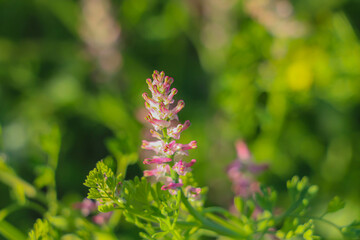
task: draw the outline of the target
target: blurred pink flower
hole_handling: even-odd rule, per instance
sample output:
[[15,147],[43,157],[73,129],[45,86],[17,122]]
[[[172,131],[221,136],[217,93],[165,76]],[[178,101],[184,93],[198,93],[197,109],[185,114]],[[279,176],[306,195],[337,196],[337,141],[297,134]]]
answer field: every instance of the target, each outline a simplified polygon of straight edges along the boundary
[[87,216],[91,213],[97,210],[97,206],[98,206],[96,202],[86,198],[81,202],[78,202],[74,204],[73,203],[73,208],[76,209],[80,209],[82,215],[86,217]]
[[[78,202],[72,205],[74,209],[78,209],[81,211],[82,215],[86,217],[89,216],[89,215],[97,212],[98,204],[99,206],[98,202],[85,198],[82,202]],[[103,225],[103,224],[107,223],[110,218],[112,214],[112,212],[108,212],[104,213],[99,213],[93,216],[92,219],[93,222],[99,225]]]
[[259,188],[259,183],[254,179],[254,175],[259,174],[268,169],[268,164],[257,164],[252,161],[252,156],[245,142],[240,140],[235,143],[237,154],[237,158],[228,166],[227,171],[228,176],[232,183],[232,187],[235,195],[240,196],[244,198],[248,198],[252,197],[255,193],[260,191]]
[[97,224],[99,225],[103,225],[107,223],[112,215],[113,212],[106,212],[104,213],[100,213],[92,217],[92,221]]

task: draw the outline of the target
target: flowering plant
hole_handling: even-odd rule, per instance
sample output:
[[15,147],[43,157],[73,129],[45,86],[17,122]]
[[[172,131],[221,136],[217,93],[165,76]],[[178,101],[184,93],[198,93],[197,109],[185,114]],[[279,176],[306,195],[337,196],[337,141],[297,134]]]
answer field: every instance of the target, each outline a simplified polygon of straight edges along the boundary
[[[145,106],[149,112],[145,119],[151,123],[154,129],[150,130],[151,134],[156,140],[152,141],[143,140],[142,149],[154,151],[155,155],[145,159],[143,163],[153,168],[144,171],[144,177],[126,181],[121,174],[116,176],[111,169],[102,161],[98,162],[97,167],[88,175],[85,185],[91,188],[87,198],[99,201],[98,211],[105,212],[119,210],[124,215],[126,220],[144,230],[139,235],[144,239],[198,239],[201,235],[220,236],[230,239],[316,239],[320,237],[314,235],[314,221],[322,221],[336,228],[344,237],[351,237],[360,236],[360,223],[356,221],[346,226],[339,226],[323,218],[325,215],[339,210],[344,207],[344,203],[336,196],[330,203],[326,211],[320,217],[308,216],[310,201],[317,192],[317,186],[310,185],[306,177],[301,179],[296,176],[286,183],[291,201],[290,207],[279,210],[275,207],[277,195],[273,189],[263,186],[256,181],[252,175],[266,169],[268,165],[257,165],[251,159],[251,155],[245,143],[240,141],[235,145],[239,156],[228,168],[228,174],[233,183],[233,188],[235,193],[233,210],[229,211],[219,207],[203,207],[202,189],[197,187],[190,173],[192,167],[196,160],[185,161],[183,157],[188,155],[188,150],[198,147],[196,141],[185,144],[178,143],[181,132],[190,127],[190,122],[179,123],[178,113],[184,106],[184,101],[180,100],[175,104],[174,96],[177,92],[176,88],[171,89],[173,79],[160,72],[154,71],[152,80],[147,78],[147,83],[152,96],[144,92]],[[155,180],[153,185],[145,177],[151,177]]]
[[[150,142],[143,140],[142,148],[153,151],[158,155],[145,159],[143,163],[157,166],[153,169],[144,171],[144,176],[154,176],[157,181],[163,181],[166,183],[160,189],[167,190],[173,195],[177,193],[179,189],[184,186],[181,176],[184,176],[191,171],[191,166],[197,161],[193,158],[190,162],[186,162],[180,157],[183,155],[188,155],[188,150],[198,147],[196,141],[192,141],[188,144],[181,144],[176,142],[180,137],[181,132],[190,127],[190,120],[185,121],[184,124],[178,124],[178,113],[185,105],[183,100],[178,101],[177,106],[171,107],[174,102],[173,96],[178,92],[176,88],[170,89],[173,79],[165,76],[164,72],[159,73],[156,70],[153,74],[153,80],[147,79],[148,87],[152,94],[152,98],[149,97],[147,93],[142,94],[145,101],[145,106],[149,113],[146,118],[153,126],[155,130],[150,130],[152,137],[159,140]],[[200,194],[201,189],[188,185],[186,188],[186,195],[195,198]],[[175,157],[180,158],[175,163]],[[169,165],[171,162],[172,166]]]

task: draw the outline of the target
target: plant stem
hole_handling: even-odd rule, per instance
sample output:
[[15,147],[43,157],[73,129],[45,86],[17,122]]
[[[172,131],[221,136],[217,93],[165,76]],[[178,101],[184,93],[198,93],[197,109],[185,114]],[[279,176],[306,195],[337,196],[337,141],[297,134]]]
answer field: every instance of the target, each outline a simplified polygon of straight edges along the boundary
[[339,226],[332,222],[326,219],[321,218],[323,217],[306,216],[288,215],[292,217],[293,217],[306,219],[311,220],[321,221],[329,225],[330,225],[338,230],[341,234],[342,236],[343,234]]
[[209,220],[202,216],[199,212],[194,209],[188,201],[184,194],[182,190],[181,191],[181,198],[183,203],[188,210],[191,215],[196,219],[201,222],[202,226],[199,227],[201,227],[215,232],[221,235],[231,237],[235,239],[246,238],[246,236],[227,228],[222,225],[220,225]]
[[36,202],[27,201],[24,205],[14,204],[2,209],[0,212],[0,221],[4,219],[13,212],[23,208],[28,208],[38,212],[38,213],[42,214],[47,211],[46,210],[44,207],[39,204],[35,203]]
[[278,223],[282,221],[285,217],[290,215],[301,203],[305,196],[307,192],[309,187],[305,187],[300,194],[300,195],[297,201],[294,202],[287,210],[287,211],[275,219],[275,222]]

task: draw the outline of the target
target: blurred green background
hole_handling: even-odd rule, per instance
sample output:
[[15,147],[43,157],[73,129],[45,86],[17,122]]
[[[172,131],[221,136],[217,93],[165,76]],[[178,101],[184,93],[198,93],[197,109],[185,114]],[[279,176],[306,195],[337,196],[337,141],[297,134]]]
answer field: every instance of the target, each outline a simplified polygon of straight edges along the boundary
[[[348,204],[341,215],[331,217],[340,223],[360,216],[360,163],[359,159],[360,133],[360,44],[359,40],[360,20],[360,2],[356,0],[169,0],[124,0],[120,1],[100,0],[73,1],[69,0],[0,0],[0,99],[1,151],[8,165],[14,168],[18,175],[31,183],[37,178],[46,159],[41,138],[56,125],[60,130],[61,144],[56,177],[58,199],[82,199],[88,190],[82,185],[86,176],[99,160],[110,154],[116,157],[141,154],[140,145],[144,134],[142,93],[147,90],[145,79],[151,76],[153,69],[162,70],[175,79],[173,86],[180,90],[176,99],[185,99],[186,106],[179,116],[181,121],[190,120],[193,125],[182,135],[182,141],[198,140],[198,149],[190,154],[199,161],[194,167],[194,176],[201,186],[209,186],[208,203],[228,207],[232,198],[231,185],[225,173],[226,166],[236,157],[234,142],[238,139],[246,140],[257,161],[270,163],[270,170],[259,178],[281,192],[285,190],[285,181],[294,175],[309,176],[312,183],[320,185],[320,192],[315,211],[325,209],[323,202],[339,194]],[[23,211],[10,217],[9,222],[15,223],[25,232],[29,230],[38,216],[30,211]],[[13,197],[7,186],[0,184],[0,209],[12,202]],[[140,164],[131,166],[127,178],[142,174],[142,159],[138,158]],[[286,204],[286,199],[280,197],[280,202]]]

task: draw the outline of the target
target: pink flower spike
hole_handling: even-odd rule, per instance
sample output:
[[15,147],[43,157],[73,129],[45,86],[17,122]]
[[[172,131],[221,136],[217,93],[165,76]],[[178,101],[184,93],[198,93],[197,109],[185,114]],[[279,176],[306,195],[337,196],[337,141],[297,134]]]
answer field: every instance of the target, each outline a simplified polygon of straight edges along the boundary
[[[151,164],[156,168],[143,171],[145,176],[151,176],[155,177],[157,181],[163,182],[162,190],[168,190],[170,194],[176,194],[183,185],[179,176],[191,171],[191,168],[197,160],[193,159],[189,162],[181,161],[171,163],[174,158],[178,154],[188,154],[188,150],[193,149],[197,147],[197,141],[192,141],[187,144],[176,143],[175,139],[179,139],[182,132],[190,126],[190,121],[186,121],[182,124],[178,124],[179,120],[177,114],[184,108],[185,104],[183,100],[178,101],[175,105],[171,105],[175,102],[174,97],[178,91],[176,88],[170,88],[173,82],[173,78],[166,76],[164,72],[153,71],[152,78],[145,80],[152,95],[145,93],[142,95],[145,101],[145,108],[149,111],[146,120],[152,124],[154,130],[150,130],[151,136],[157,139],[156,141],[147,141],[143,140],[141,148],[154,151],[156,156],[152,156],[143,160],[143,164]],[[195,197],[199,195],[200,189],[194,188],[190,188],[189,196]],[[171,172],[171,166],[175,170]]]
[[237,141],[235,145],[237,153],[238,158],[241,160],[247,160],[251,159],[251,154],[245,142],[241,140],[239,141]]
[[155,157],[157,156],[153,157],[152,159],[148,159],[148,158],[143,161],[144,164],[160,164],[168,162],[171,162],[172,160],[171,158],[161,157]]

